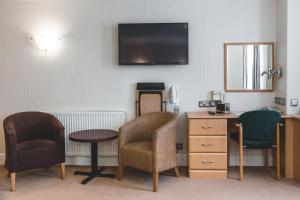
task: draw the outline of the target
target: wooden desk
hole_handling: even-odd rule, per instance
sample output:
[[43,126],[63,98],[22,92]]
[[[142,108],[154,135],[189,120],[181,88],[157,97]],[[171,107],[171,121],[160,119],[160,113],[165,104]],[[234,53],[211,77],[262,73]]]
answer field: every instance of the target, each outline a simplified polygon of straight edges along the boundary
[[[187,112],[188,126],[188,139],[189,143],[188,147],[189,161],[189,176],[196,178],[223,178],[227,177],[227,159],[228,127],[227,129],[228,120],[233,120],[238,118],[238,115],[234,114],[221,114],[211,115],[206,112]],[[283,175],[287,178],[294,178],[300,181],[300,132],[300,116],[282,115],[282,117],[284,124],[283,133],[284,139],[282,142],[282,163]]]
[[300,116],[294,116],[292,120],[288,123],[290,123],[290,129],[289,136],[291,141],[292,147],[288,147],[289,151],[286,156],[289,156],[289,159],[292,159],[292,161],[290,161],[290,166],[292,163],[293,170],[292,168],[289,170],[292,170],[292,174],[287,178],[293,178],[299,182],[300,182]]

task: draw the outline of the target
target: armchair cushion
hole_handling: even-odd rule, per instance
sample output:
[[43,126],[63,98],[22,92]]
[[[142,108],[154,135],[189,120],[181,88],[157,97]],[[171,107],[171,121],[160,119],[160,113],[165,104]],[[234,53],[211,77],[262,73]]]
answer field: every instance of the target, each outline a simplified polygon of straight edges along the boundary
[[152,172],[152,141],[142,141],[138,142],[134,142],[123,146],[120,151],[121,155],[121,161],[124,166],[132,166],[137,169],[142,170],[144,170],[148,172]]
[[17,146],[17,159],[18,165],[22,166],[22,170],[26,170],[30,169],[39,168],[46,166],[53,165],[62,162],[64,162],[64,156],[61,155],[61,152],[58,144],[53,140],[37,139],[38,140],[33,140],[20,142]]
[[38,139],[37,140],[33,140],[25,141],[18,143],[17,148],[18,153],[24,151],[36,151],[38,149],[39,151],[44,149],[56,147],[55,148],[58,146],[56,142],[54,140]]

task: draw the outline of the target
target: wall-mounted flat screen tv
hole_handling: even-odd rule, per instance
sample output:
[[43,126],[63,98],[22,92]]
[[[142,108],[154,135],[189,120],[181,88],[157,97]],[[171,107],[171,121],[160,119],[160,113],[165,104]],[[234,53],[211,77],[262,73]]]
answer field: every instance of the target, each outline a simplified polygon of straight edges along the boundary
[[188,23],[144,23],[142,24],[139,23],[135,24],[119,24],[118,27],[119,53],[119,65],[183,65],[188,64]]

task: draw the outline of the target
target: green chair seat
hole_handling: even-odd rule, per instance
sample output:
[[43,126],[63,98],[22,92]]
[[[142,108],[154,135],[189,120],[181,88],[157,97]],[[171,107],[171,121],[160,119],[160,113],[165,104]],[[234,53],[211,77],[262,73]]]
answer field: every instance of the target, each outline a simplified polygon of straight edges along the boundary
[[[244,148],[249,149],[268,149],[273,147],[274,143],[273,141],[263,140],[256,140],[258,141],[252,140],[248,140],[244,139],[243,142],[243,144]],[[238,144],[239,142],[239,134],[237,133],[232,133],[231,136],[231,138],[235,140]]]

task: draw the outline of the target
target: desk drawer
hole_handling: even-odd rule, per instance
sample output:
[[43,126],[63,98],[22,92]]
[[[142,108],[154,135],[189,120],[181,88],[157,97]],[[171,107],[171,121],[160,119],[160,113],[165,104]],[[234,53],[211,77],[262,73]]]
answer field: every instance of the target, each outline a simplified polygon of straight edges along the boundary
[[189,122],[189,135],[226,135],[227,133],[227,120],[223,119],[190,119]]
[[190,136],[189,139],[189,152],[194,153],[226,153],[227,151],[227,137],[225,136]]
[[190,170],[189,173],[189,177],[192,178],[209,179],[225,179],[227,176],[227,171],[225,170]]
[[225,153],[190,153],[189,156],[189,165],[191,170],[196,169],[207,169],[207,170],[211,169],[226,170],[227,168],[227,154]]

